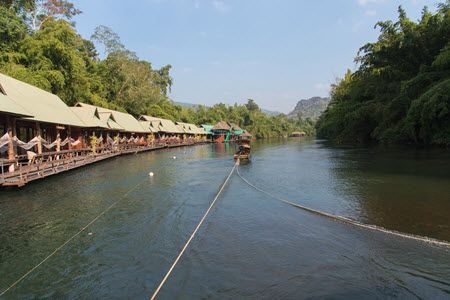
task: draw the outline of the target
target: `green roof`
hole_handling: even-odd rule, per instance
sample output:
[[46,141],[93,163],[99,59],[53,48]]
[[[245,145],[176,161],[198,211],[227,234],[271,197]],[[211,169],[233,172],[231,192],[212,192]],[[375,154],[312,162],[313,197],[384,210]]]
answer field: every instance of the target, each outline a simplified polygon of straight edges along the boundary
[[124,131],[124,128],[117,123],[114,119],[114,117],[112,113],[108,112],[101,112],[103,113],[99,113],[99,116],[102,121],[107,124],[108,128],[112,130]]
[[212,128],[214,127],[213,125],[203,124],[200,126],[205,130],[206,134],[212,134]]
[[195,126],[195,125],[187,123],[180,122],[176,122],[176,124],[180,126],[185,132],[185,133],[192,134],[196,134],[195,129],[194,131],[193,126]]
[[[147,121],[139,120],[139,122],[143,128],[147,130],[147,128],[150,132],[155,133],[159,132],[159,126],[153,126],[153,122],[151,121]],[[155,122],[158,123],[160,122]]]
[[171,120],[154,117],[151,116],[141,115],[138,120],[151,121],[151,122],[155,121],[159,122],[159,131],[167,133],[185,133],[185,131],[181,128],[177,127],[175,123]]
[[203,128],[199,127],[198,126],[194,124],[190,124],[191,128],[192,131],[196,134],[202,134],[202,135],[206,134],[206,132]]
[[123,128],[124,131],[134,133],[145,133],[149,131],[145,129],[140,125],[140,124],[138,120],[136,119],[131,115],[127,113],[117,111],[100,107],[95,106],[79,102],[76,106],[80,106],[84,107],[88,106],[97,107],[98,111],[100,114],[105,113],[111,113],[113,116],[114,120],[119,126]]
[[16,104],[14,107],[10,104],[7,106],[12,110],[18,107],[24,108],[20,112],[21,114],[25,113],[32,116],[25,119],[43,122],[81,127],[85,127],[86,126],[72,111],[59,97],[36,87],[0,73],[0,84],[6,95],[6,96]]
[[71,110],[77,115],[79,119],[81,119],[86,126],[86,127],[95,128],[109,128],[108,123],[103,120],[100,119],[98,111],[96,107],[70,107]]
[[28,112],[22,107],[9,98],[9,97],[1,92],[0,93],[0,112],[16,115],[21,116],[25,116],[30,117],[33,115],[32,114]]

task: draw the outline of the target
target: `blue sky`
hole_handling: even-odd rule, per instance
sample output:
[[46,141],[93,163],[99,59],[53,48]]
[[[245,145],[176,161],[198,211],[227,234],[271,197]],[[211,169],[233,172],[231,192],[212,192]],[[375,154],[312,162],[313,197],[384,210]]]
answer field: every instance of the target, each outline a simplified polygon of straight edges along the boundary
[[418,19],[424,4],[434,11],[437,1],[414,0],[406,1],[380,0],[319,0],[313,1],[285,0],[85,0],[74,0],[75,5],[84,12],[75,18],[77,30],[88,39],[97,25],[105,25],[117,32],[127,48],[137,53],[140,58],[151,61],[155,68],[171,63],[174,83],[170,97],[176,101],[210,105],[220,102],[231,104],[245,102],[249,98],[255,99],[262,108],[289,113],[300,99],[315,96],[328,96],[329,86],[349,68],[355,70],[354,58],[360,46],[376,39],[378,32],[374,27],[377,20],[396,19],[398,5],[403,5],[411,19]]

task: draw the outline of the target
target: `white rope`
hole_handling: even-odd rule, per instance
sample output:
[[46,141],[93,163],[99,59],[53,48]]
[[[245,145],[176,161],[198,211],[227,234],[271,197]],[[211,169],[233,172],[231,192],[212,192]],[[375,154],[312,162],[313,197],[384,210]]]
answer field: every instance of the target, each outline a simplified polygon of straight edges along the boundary
[[159,292],[164,285],[168,278],[180,259],[187,248],[206,218],[212,208],[219,197],[238,164],[238,162],[236,162],[230,172],[228,176],[222,185],[220,189],[213,200],[203,216],[193,232],[185,244],[173,263],[168,271],[157,288],[154,292],[150,300],[154,300],[157,296]]
[[102,216],[114,207],[117,203],[126,198],[128,194],[134,190],[144,182],[148,179],[144,179],[131,189],[127,191],[124,195],[104,210],[86,225],[62,244],[59,246],[51,253],[40,262],[28,271],[13,283],[6,289],[0,293],[0,297],[1,297],[18,284],[53,256],[76,237],[84,231],[90,226],[94,223]]
[[351,219],[346,217],[331,214],[321,211],[310,208],[287,200],[276,196],[256,186],[243,177],[240,172],[238,166],[237,171],[238,176],[247,184],[260,192],[265,194],[272,198],[290,205],[318,215],[322,216],[345,223],[371,230],[381,232],[392,235],[397,236],[404,238],[411,239],[449,248],[450,248],[450,242],[412,234],[405,233],[393,230],[386,229],[386,228],[374,225],[369,224],[365,224]]

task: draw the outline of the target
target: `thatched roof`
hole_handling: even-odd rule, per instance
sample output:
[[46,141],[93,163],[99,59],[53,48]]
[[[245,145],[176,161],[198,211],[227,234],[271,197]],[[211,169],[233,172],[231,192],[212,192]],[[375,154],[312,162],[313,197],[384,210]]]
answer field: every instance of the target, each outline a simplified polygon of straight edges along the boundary
[[229,130],[231,129],[230,125],[226,122],[225,121],[221,121],[217,123],[212,129],[213,130]]
[[26,119],[49,123],[82,127],[86,126],[72,111],[58,96],[26,83],[0,73],[0,84],[2,88],[2,98],[5,102],[0,105],[1,109],[8,113],[12,113],[22,115],[29,115]]

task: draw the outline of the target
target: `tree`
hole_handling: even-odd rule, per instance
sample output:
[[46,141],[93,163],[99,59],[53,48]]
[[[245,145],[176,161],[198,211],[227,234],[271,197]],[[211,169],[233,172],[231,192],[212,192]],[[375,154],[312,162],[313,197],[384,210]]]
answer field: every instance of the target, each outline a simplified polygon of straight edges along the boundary
[[[296,129],[308,132],[308,123],[301,120],[291,120],[282,115],[274,117],[263,114],[255,101],[251,99],[244,105],[219,103],[211,107],[201,106],[194,108],[184,108],[173,103],[168,97],[174,80],[170,77],[171,65],[164,66],[159,69],[154,69],[149,61],[142,60],[122,44],[119,35],[106,26],[97,27],[90,41],[83,39],[70,22],[66,21],[79,12],[67,1],[48,1],[2,0],[0,4],[0,34],[1,38],[0,71],[11,76],[39,87],[57,95],[68,105],[72,105],[79,101],[130,113],[136,116],[144,114],[180,121],[199,124],[214,124],[219,121],[226,121],[234,123],[248,130],[258,138],[285,136]],[[99,57],[94,41],[105,46],[106,57]],[[31,22],[27,24],[24,14],[32,15]],[[57,15],[66,19],[56,19]],[[442,58],[437,64],[442,65]],[[29,24],[35,29],[31,31]]]
[[35,0],[0,0],[0,6],[6,8],[14,10],[17,13],[23,13],[23,12],[31,10],[34,6],[35,4]]
[[104,46],[104,52],[108,55],[112,53],[127,52],[127,50],[121,41],[119,35],[110,28],[103,25],[101,25],[96,27],[94,32],[91,36],[91,40],[99,43]]
[[9,52],[17,51],[21,42],[27,34],[27,27],[23,19],[19,16],[17,16],[13,9],[4,6],[0,6],[0,48],[2,56]]
[[450,0],[438,5],[438,11],[433,14],[425,7],[419,22],[414,22],[407,18],[405,11],[399,6],[397,21],[378,22],[376,27],[381,29],[377,42],[366,44],[360,49],[356,58],[359,68],[353,74],[348,72],[342,80],[332,87],[330,105],[319,119],[316,125],[318,137],[327,138],[340,143],[355,142],[404,143],[450,145],[450,125],[447,121],[450,116],[447,96],[450,74],[450,57],[448,49],[450,48]]
[[248,99],[246,106],[249,111],[258,111],[259,109],[259,107],[253,99]]
[[76,15],[80,14],[82,12],[74,6],[74,4],[66,0],[35,0],[32,5],[28,4],[26,7],[27,14],[32,30],[35,31],[39,30],[44,23],[52,19],[60,17],[70,20]]

